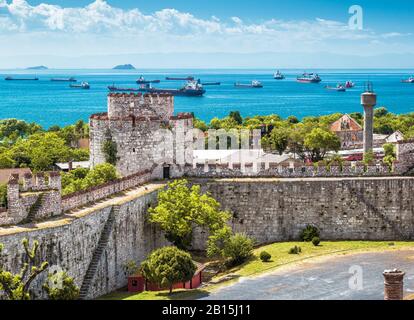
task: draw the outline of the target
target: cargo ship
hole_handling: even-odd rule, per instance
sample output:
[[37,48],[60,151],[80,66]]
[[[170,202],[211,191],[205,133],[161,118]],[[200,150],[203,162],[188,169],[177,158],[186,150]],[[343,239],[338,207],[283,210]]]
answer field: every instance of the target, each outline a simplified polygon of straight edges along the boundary
[[312,73],[305,73],[297,77],[297,81],[303,83],[320,83],[322,80],[319,76],[318,74]]
[[217,86],[221,85],[221,82],[206,82],[201,84],[204,86],[214,86],[218,85]]
[[77,82],[77,80],[73,77],[69,77],[71,78],[51,78],[50,81],[55,82]]
[[117,87],[113,85],[112,86],[108,86],[109,91],[114,92],[137,92],[142,91],[138,88],[127,88]]
[[90,89],[90,86],[88,82],[83,82],[80,84],[71,84],[70,87],[71,88],[89,89]]
[[37,81],[40,79],[36,77],[32,78],[16,78],[9,76],[8,76],[4,79],[7,81]]
[[141,84],[159,83],[162,81],[159,80],[145,80],[145,79],[142,75],[136,82],[136,83]]
[[186,77],[166,77],[166,80],[173,81],[194,81],[195,79],[194,77],[190,76]]
[[206,91],[203,87],[201,83],[198,81],[188,81],[182,88],[178,89],[166,89],[154,88],[149,84],[142,84],[139,90],[139,91],[147,93],[162,94],[171,94],[174,96],[188,96],[190,97],[203,96]]
[[411,77],[410,77],[407,79],[402,80],[403,83],[414,83],[414,76],[413,76]]
[[263,88],[263,86],[261,82],[256,80],[255,80],[250,83],[252,84],[246,84],[238,83],[240,82],[235,83],[235,87],[250,88]]
[[274,74],[274,79],[278,80],[282,80],[286,78],[285,77],[279,70]]
[[340,92],[344,92],[346,91],[346,87],[342,84],[337,84],[337,86],[336,87],[332,87],[328,86],[325,87],[327,90]]

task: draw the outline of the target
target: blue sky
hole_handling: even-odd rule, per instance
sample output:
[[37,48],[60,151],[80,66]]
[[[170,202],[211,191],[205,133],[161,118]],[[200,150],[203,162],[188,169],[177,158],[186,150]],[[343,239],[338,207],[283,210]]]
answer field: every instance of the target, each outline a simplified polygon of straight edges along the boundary
[[[253,56],[271,52],[280,57],[286,67],[300,67],[301,56],[321,56],[319,64],[323,67],[323,60],[332,62],[347,56],[361,57],[374,56],[384,56],[383,65],[387,64],[392,55],[405,55],[404,61],[410,61],[409,57],[414,51],[414,28],[411,23],[414,10],[414,2],[403,0],[360,1],[336,0],[294,0],[286,1],[264,0],[259,1],[211,0],[200,1],[178,0],[106,0],[0,0],[0,56],[9,59],[0,61],[1,68],[21,65],[25,61],[30,63],[53,56],[49,61],[63,67],[76,62],[73,58],[80,56],[99,56],[96,66],[104,66],[104,57],[109,64],[123,56],[178,53],[209,54],[214,61],[216,53]],[[364,30],[350,30],[348,24],[348,8],[356,3],[363,8]],[[412,67],[405,62],[401,62],[401,67]],[[249,62],[245,61],[242,66],[249,67]],[[381,59],[376,59],[377,63],[381,66]],[[292,60],[286,57],[291,52]],[[258,65],[252,62],[252,68]]]

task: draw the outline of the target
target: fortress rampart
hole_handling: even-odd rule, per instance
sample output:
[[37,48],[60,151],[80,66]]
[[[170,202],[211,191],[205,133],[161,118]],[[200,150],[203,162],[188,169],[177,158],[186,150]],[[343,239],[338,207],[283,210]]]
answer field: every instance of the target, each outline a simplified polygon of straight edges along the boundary
[[[233,213],[232,226],[234,231],[245,233],[255,238],[258,244],[282,241],[297,240],[301,230],[309,224],[317,226],[321,232],[321,240],[414,240],[414,200],[412,193],[414,186],[414,178],[380,177],[378,178],[331,178],[279,179],[256,178],[224,179],[211,179],[193,180],[193,182],[202,185],[202,191],[208,191],[222,204],[222,208]],[[194,240],[194,248],[203,248],[206,235],[198,234]]]
[[[59,173],[39,174],[34,178],[28,174],[20,187],[17,176],[11,176],[8,186],[8,210],[0,213],[0,242],[5,245],[5,257],[1,257],[7,269],[16,272],[24,253],[20,242],[24,238],[39,241],[41,259],[68,271],[81,289],[82,298],[94,298],[127,285],[123,267],[130,260],[140,263],[150,251],[166,244],[162,233],[147,222],[148,208],[156,205],[158,193],[166,184],[150,182],[158,179],[188,177],[191,183],[201,184],[203,191],[208,191],[222,204],[223,208],[232,212],[231,226],[235,232],[243,232],[255,238],[257,244],[297,239],[300,231],[309,223],[320,228],[322,240],[414,240],[414,178],[401,176],[414,168],[414,140],[397,143],[397,160],[392,169],[381,163],[370,164],[350,163],[312,166],[294,161],[290,163],[193,163],[193,136],[187,133],[194,127],[192,114],[179,114],[173,117],[173,96],[110,94],[108,98],[108,112],[92,115],[90,119],[91,167],[106,161],[102,145],[111,140],[117,147],[117,168],[124,178],[67,196],[61,197],[61,179]],[[199,230],[194,233],[193,248],[203,250],[207,234]],[[45,278],[39,278],[34,290],[40,294],[40,287]]]
[[271,177],[278,178],[294,177],[298,178],[315,177],[336,177],[391,176],[396,174],[385,164],[370,164],[346,162],[342,164],[333,164],[328,166],[324,165],[308,165],[296,162],[286,163],[253,163],[222,163],[218,164],[214,163],[197,163],[192,166],[186,165],[185,176],[190,177],[221,178],[242,177]]
[[[231,226],[235,232],[243,232],[255,238],[257,245],[278,241],[297,240],[300,232],[307,224],[313,224],[321,230],[321,239],[326,240],[414,240],[414,199],[412,195],[414,184],[414,178],[407,177],[347,178],[334,178],[274,179],[268,178],[199,179],[189,181],[201,185],[203,191],[208,191],[221,203],[223,208],[232,211]],[[150,206],[155,206],[158,192],[165,184],[145,185],[106,202],[70,212],[59,220],[37,224],[35,228],[26,227],[0,228],[0,241],[7,249],[6,266],[15,272],[24,253],[20,243],[24,237],[41,242],[40,255],[52,265],[58,265],[74,277],[77,285],[87,291],[86,298],[94,298],[113,291],[126,285],[126,277],[123,270],[126,263],[131,260],[140,263],[151,250],[166,244],[163,235],[147,222],[147,211]],[[201,249],[205,247],[206,232],[194,232],[193,249]],[[42,279],[38,279],[37,290],[39,290]],[[96,269],[92,269],[88,266],[96,265]],[[110,238],[105,241],[105,234]]]

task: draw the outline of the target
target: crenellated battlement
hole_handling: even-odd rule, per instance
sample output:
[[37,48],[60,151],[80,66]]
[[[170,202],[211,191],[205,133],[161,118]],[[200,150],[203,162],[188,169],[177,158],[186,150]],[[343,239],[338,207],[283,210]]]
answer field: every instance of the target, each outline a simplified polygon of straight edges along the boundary
[[328,177],[333,177],[390,176],[394,174],[386,164],[380,163],[365,164],[361,162],[356,163],[344,162],[343,164],[335,163],[328,166],[324,165],[316,165],[293,162],[287,163],[255,163],[251,162],[243,163],[213,163],[206,162],[204,163],[195,163],[192,165],[187,165],[185,169],[185,176],[190,177],[215,178],[257,177],[287,178]]
[[186,150],[192,150],[190,141],[186,136],[187,132],[193,128],[193,115],[189,113],[179,113],[174,116],[174,98],[171,94],[111,93],[108,96],[107,112],[95,114],[90,117],[90,160],[91,168],[106,161],[105,154],[102,148],[109,139],[117,146],[117,159],[116,167],[124,177],[150,168],[155,164],[160,167],[159,171],[162,172],[162,165],[175,165],[174,159],[181,164]]
[[38,219],[44,219],[53,216],[60,215],[62,211],[61,202],[61,177],[59,172],[50,172],[48,173],[40,172],[34,175],[27,173],[23,176],[23,185],[19,184],[19,176],[13,173],[9,178],[7,188],[7,201],[8,205],[7,212],[3,213],[0,219],[0,225],[12,225],[24,222],[31,222]]
[[108,96],[108,119],[121,119],[130,117],[152,119],[150,118],[158,117],[167,122],[173,114],[174,108],[174,98],[172,95],[164,94],[140,94],[110,93]]
[[34,175],[30,173],[26,173],[23,177],[23,184],[21,190],[24,192],[34,191],[57,190],[61,190],[61,177],[59,172],[39,172]]

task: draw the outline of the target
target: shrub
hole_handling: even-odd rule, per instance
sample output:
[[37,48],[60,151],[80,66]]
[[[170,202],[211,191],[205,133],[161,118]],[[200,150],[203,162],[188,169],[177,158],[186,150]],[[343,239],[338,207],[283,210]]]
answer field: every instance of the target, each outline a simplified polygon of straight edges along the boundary
[[127,277],[134,276],[138,274],[140,270],[139,266],[137,265],[135,261],[131,260],[130,260],[123,266],[124,272],[124,273]]
[[229,259],[228,263],[232,266],[239,265],[246,261],[252,254],[253,248],[253,240],[245,235],[243,234],[236,234],[231,236],[227,243],[226,243],[224,247],[223,252],[224,257]]
[[173,288],[173,284],[180,282],[186,282],[192,279],[196,270],[196,267],[189,254],[175,247],[166,247],[153,251],[141,265],[141,272],[145,279],[156,284],[162,288],[168,287],[171,295]]
[[301,240],[306,242],[310,242],[315,237],[319,237],[320,234],[318,228],[314,226],[310,225],[309,225],[304,229],[302,231],[300,237]]
[[50,300],[74,300],[78,299],[80,291],[78,287],[76,286],[72,277],[68,276],[66,272],[60,271],[61,272],[51,273],[48,276],[47,282],[43,286],[43,287],[47,293]]
[[289,251],[289,254],[298,254],[302,252],[301,247],[296,246],[292,247]]
[[263,250],[260,254],[260,258],[262,262],[269,262],[272,256],[268,252],[264,251]]
[[314,246],[318,246],[320,243],[320,238],[319,237],[316,237],[312,238],[312,243]]
[[110,140],[108,140],[103,144],[102,148],[103,154],[104,152],[105,160],[106,162],[111,164],[115,166],[117,162],[118,158],[117,157],[118,150],[117,152],[117,145],[114,141]]

